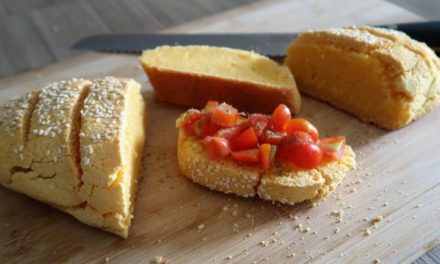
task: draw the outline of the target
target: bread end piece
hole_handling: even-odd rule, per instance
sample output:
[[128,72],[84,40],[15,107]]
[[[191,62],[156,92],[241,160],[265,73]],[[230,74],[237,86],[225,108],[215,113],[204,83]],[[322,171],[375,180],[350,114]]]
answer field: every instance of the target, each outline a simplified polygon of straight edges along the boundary
[[440,104],[440,61],[433,51],[424,44],[413,40],[403,33],[392,30],[364,26],[356,27],[349,27],[310,31],[300,34],[288,47],[285,63],[291,70],[295,77],[301,91],[311,96],[327,102],[358,117],[361,121],[373,123],[385,129],[396,129],[404,126],[428,113]]
[[157,100],[191,107],[202,108],[208,100],[224,101],[244,111],[253,112],[269,113],[277,106],[282,103],[287,105],[293,113],[298,113],[301,103],[301,98],[294,79],[288,68],[278,64],[268,58],[252,52],[227,48],[203,46],[163,46],[152,50],[145,50],[140,59],[142,65],[153,87]]

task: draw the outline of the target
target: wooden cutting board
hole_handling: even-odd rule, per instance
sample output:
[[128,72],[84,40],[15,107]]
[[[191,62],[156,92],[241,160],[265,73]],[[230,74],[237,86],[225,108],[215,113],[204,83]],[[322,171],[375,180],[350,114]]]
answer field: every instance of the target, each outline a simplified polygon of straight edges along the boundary
[[[326,135],[344,134],[357,153],[358,168],[348,175],[336,193],[326,200],[316,204],[305,203],[292,207],[216,193],[195,185],[180,175],[176,163],[176,138],[175,119],[185,108],[155,102],[151,95],[151,88],[139,66],[137,57],[132,55],[90,53],[34,71],[0,80],[0,102],[51,81],[75,77],[94,78],[109,75],[134,78],[143,85],[148,107],[148,141],[145,152],[145,174],[139,188],[135,217],[129,238],[125,240],[79,223],[69,216],[25,196],[0,188],[0,263],[58,263],[62,262],[81,263],[95,262],[126,263],[150,263],[157,255],[172,263],[293,263],[301,262],[326,263],[372,263],[377,259],[387,263],[411,262],[440,241],[440,109],[401,130],[389,132],[361,123],[354,118],[325,104],[306,97],[300,115],[308,118]],[[178,32],[215,31],[293,31],[320,26],[367,23],[376,24],[392,22],[421,20],[422,19],[388,3],[380,1],[344,1],[318,1],[314,2],[292,1],[265,1],[257,4],[173,29]],[[385,218],[374,227],[372,220],[379,215]],[[343,211],[342,220],[333,214],[334,210]],[[310,228],[308,233],[296,229],[301,224],[303,229]],[[365,228],[371,229],[371,235],[365,236]]]

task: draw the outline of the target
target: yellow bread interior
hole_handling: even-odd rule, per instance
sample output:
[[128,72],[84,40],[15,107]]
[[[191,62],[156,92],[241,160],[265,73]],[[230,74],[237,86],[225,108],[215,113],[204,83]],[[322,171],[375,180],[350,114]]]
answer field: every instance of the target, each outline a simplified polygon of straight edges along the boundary
[[214,160],[210,159],[206,150],[199,140],[194,137],[186,135],[184,131],[180,128],[178,139],[178,163],[181,173],[190,179],[194,182],[212,189],[226,193],[233,193],[239,196],[250,197],[257,195],[263,199],[292,205],[303,201],[321,199],[331,194],[340,183],[348,172],[355,167],[355,155],[350,146],[346,147],[345,153],[341,159],[336,161],[321,165],[314,169],[308,170],[301,170],[285,166],[277,166],[266,173],[257,165],[252,166],[240,165],[229,158]]
[[[131,220],[137,183],[141,170],[141,160],[145,137],[145,106],[140,91],[140,86],[132,80],[107,77],[93,82],[76,79],[49,84],[31,96],[27,95],[22,97],[22,108],[18,111],[14,111],[20,118],[13,117],[21,122],[18,133],[6,134],[14,126],[2,116],[9,111],[7,106],[14,103],[8,102],[0,111],[0,141],[14,142],[8,145],[0,145],[1,153],[18,153],[14,155],[7,154],[7,162],[0,164],[0,180],[4,186],[23,193],[69,213],[81,221],[117,234],[126,238]],[[99,173],[93,168],[100,168]]]
[[260,84],[275,88],[284,88],[292,87],[293,83],[293,78],[287,67],[280,65],[266,57],[260,55],[251,51],[247,51],[221,47],[199,46],[162,46],[155,49],[144,51],[141,58],[141,63],[149,67],[156,67],[163,70],[180,71],[190,73],[197,75],[211,76]]
[[285,63],[291,70],[294,75],[300,90],[305,93],[330,103],[338,108],[348,111],[364,121],[373,123],[387,129],[393,129],[401,127],[431,111],[440,101],[440,62],[434,53],[424,44],[413,40],[404,34],[396,31],[365,27],[350,27],[311,31],[300,34],[288,47]]

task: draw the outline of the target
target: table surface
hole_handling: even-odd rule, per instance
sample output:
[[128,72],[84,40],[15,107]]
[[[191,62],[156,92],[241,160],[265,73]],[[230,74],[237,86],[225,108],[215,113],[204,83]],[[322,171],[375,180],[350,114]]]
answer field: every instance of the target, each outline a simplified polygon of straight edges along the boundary
[[[175,27],[167,28],[173,24],[180,24],[188,19],[176,19],[167,26],[158,27],[154,30],[162,30],[166,32],[211,32],[232,31],[241,32],[246,31],[251,32],[263,29],[271,31],[286,31],[286,24],[289,24],[288,31],[299,31],[311,28],[365,23],[380,24],[395,22],[420,21],[422,17],[390,4],[382,1],[370,1],[366,3],[347,3],[343,1],[318,1],[314,3],[299,1],[274,1],[270,0],[248,4],[226,12],[213,15],[215,13],[235,6],[231,4],[207,9],[212,11],[204,13],[211,16]],[[415,263],[433,263],[440,262],[439,246],[417,260]],[[257,18],[260,11],[278,13],[282,18],[272,21],[262,21]],[[4,75],[22,70],[21,65],[8,64],[3,62],[0,67],[0,71],[8,69],[0,73]],[[13,15],[6,13],[0,8],[1,19],[8,19],[11,26],[14,22]],[[27,64],[33,67],[52,61],[30,56],[38,63]],[[314,19],[310,17],[323,16],[330,12],[340,12],[340,15],[332,14],[332,19]],[[6,52],[5,46],[10,45],[3,37],[0,43],[0,52]],[[58,55],[54,56],[55,60],[72,55],[60,50]],[[0,32],[6,28],[5,23],[0,23]],[[74,6],[73,1],[60,1],[69,3],[69,7]],[[375,9],[374,13],[364,12],[370,9]],[[46,16],[40,16],[41,21],[45,21]],[[22,55],[14,55],[27,58],[26,53]],[[253,1],[240,1],[241,4]],[[295,16],[290,15],[295,9]],[[7,79],[14,80],[15,76]],[[33,12],[35,17],[40,17]],[[54,31],[60,30],[54,27]],[[7,84],[7,80],[1,84]],[[9,34],[13,31],[9,29]],[[29,40],[32,41],[32,35]]]

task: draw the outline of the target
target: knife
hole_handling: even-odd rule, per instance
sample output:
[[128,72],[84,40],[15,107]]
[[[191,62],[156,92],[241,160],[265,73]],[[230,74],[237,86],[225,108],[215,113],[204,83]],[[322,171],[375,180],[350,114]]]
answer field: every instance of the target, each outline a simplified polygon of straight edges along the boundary
[[[204,45],[228,47],[237,49],[252,50],[258,53],[277,59],[284,57],[287,46],[299,33],[221,33],[219,34],[105,34],[89,36],[80,40],[72,46],[73,49],[80,50],[91,50],[108,52],[129,53],[141,53],[142,50],[151,49],[163,45]],[[408,23],[379,26],[382,27],[402,31],[415,39],[428,44],[439,56],[440,48],[440,21],[433,21],[429,22]]]

